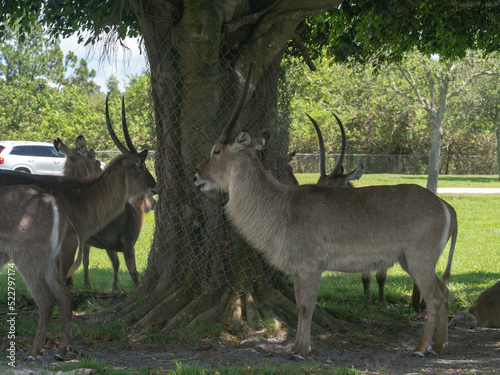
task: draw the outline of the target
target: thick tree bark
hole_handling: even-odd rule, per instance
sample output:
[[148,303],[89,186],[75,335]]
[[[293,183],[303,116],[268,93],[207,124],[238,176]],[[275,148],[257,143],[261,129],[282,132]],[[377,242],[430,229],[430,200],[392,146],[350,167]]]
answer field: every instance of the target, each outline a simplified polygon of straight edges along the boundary
[[437,107],[435,106],[430,110],[428,111],[432,119],[433,129],[430,136],[431,140],[431,148],[429,153],[428,166],[428,174],[427,189],[437,194],[438,179],[441,165],[441,144],[444,119],[447,106],[448,85],[449,81],[445,78],[439,86],[439,101]]
[[436,193],[437,191],[438,180],[440,167],[441,147],[442,128],[440,124],[433,123],[433,129],[430,136],[431,140],[431,147],[429,152],[428,163],[428,172],[427,189]]
[[496,134],[497,145],[496,149],[497,155],[497,163],[499,178],[500,180],[500,111],[497,111],[495,117],[494,122]]
[[[131,8],[139,20],[149,60],[157,133],[156,174],[160,189],[158,205],[155,211],[156,229],[147,269],[138,289],[127,301],[113,310],[123,321],[137,328],[168,331],[197,319],[212,319],[227,323],[230,330],[238,334],[250,331],[263,316],[272,316],[278,319],[296,321],[292,289],[286,276],[268,266],[261,256],[245,243],[225,219],[222,211],[227,197],[219,193],[207,196],[194,188],[192,178],[209,154],[212,142],[217,139],[239,98],[250,63],[255,62],[251,85],[238,127],[243,125],[253,112],[265,90],[263,71],[268,70],[271,90],[264,117],[256,127],[269,129],[274,137],[269,150],[261,158],[274,173],[278,172],[280,155],[285,156],[288,140],[278,118],[277,105],[277,73],[287,42],[305,16],[321,12],[337,5],[342,1],[311,1],[304,5],[302,1],[276,2],[269,6],[260,1],[220,2],[193,1],[171,2],[160,0],[149,2],[146,9],[139,0],[130,0]],[[108,319],[116,319],[108,309]]]

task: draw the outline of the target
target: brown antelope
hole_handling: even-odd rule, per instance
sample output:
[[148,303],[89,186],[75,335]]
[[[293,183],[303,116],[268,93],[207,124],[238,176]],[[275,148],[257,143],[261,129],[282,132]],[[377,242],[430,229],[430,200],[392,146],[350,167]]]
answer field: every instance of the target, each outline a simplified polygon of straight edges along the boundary
[[83,135],[79,135],[76,139],[74,149],[63,143],[60,138],[55,139],[53,143],[56,150],[66,155],[67,157],[64,168],[64,176],[76,178],[84,178],[97,175],[102,172],[100,161],[97,160],[93,149],[87,150],[87,143]]
[[[346,174],[343,173],[343,161],[345,156],[346,140],[345,131],[342,123],[338,117],[334,114],[341,131],[341,151],[337,162],[331,172],[327,176],[326,169],[326,159],[324,143],[321,131],[318,124],[311,116],[306,113],[306,115],[312,123],[317,133],[319,145],[319,168],[320,176],[316,184],[350,188],[354,188],[350,181],[359,179],[363,173],[363,166],[359,165],[356,169]],[[379,295],[378,299],[380,303],[385,303],[385,283],[387,275],[387,269],[377,270],[376,278],[379,288]],[[366,273],[362,275],[362,282],[366,298],[370,299],[370,289],[371,273]],[[288,170],[288,174],[293,174],[293,171]]]
[[346,137],[343,125],[339,118],[334,114],[333,114],[336,119],[341,131],[341,151],[337,162],[331,172],[327,176],[326,171],[326,159],[324,143],[321,131],[316,121],[306,113],[306,114],[312,123],[317,133],[320,151],[319,154],[319,168],[320,176],[316,184],[340,187],[353,187],[351,181],[361,178],[363,171],[363,166],[359,164],[357,168],[350,172],[345,174],[343,172],[343,161],[345,156],[346,142]]
[[[354,188],[350,181],[361,177],[363,172],[363,166],[359,165],[356,169],[344,175],[342,165],[345,153],[345,149],[346,139],[344,127],[339,118],[333,114],[337,121],[341,131],[342,141],[341,152],[338,160],[332,172],[328,175],[326,173],[326,163],[324,143],[321,131],[316,121],[306,113],[313,124],[317,133],[320,148],[319,163],[320,178],[318,180],[317,184],[323,184],[332,186]],[[385,283],[387,276],[387,269],[382,269],[377,271],[376,276],[376,280],[379,287],[379,295],[378,299],[380,303],[385,303]],[[425,302],[421,299],[420,292],[417,285],[413,284],[412,301],[412,306],[416,309],[425,308]],[[370,285],[371,273],[366,273],[362,275],[362,282],[366,298],[370,299]],[[451,224],[453,228],[450,233],[456,231],[457,221],[455,213],[451,211]]]
[[[397,260],[419,287],[427,303],[427,317],[422,337],[414,351],[414,356],[422,356],[429,351],[439,353],[447,345],[448,289],[435,273],[435,266],[450,236],[453,208],[430,191],[417,185],[378,186],[350,189],[319,185],[306,185],[292,186],[281,183],[264,169],[257,154],[270,137],[267,131],[255,140],[251,138],[249,125],[235,135],[231,135],[248,90],[249,76],[238,104],[223,132],[213,146],[209,157],[194,177],[194,183],[203,191],[218,190],[228,193],[229,198],[225,208],[226,214],[241,234],[277,268],[294,276],[295,293],[298,319],[297,333],[293,349],[294,355],[302,357],[311,351],[310,340],[312,317],[323,271],[327,270],[356,273],[364,273],[391,267]],[[448,263],[450,267],[457,232],[453,232]],[[444,279],[450,278],[448,266]]]
[[299,183],[294,174],[293,169],[293,168],[290,163],[296,155],[296,150],[294,150],[294,151],[287,154],[286,175],[286,183],[290,185],[299,185]]
[[[65,255],[60,253],[65,247],[64,241],[74,242],[76,237],[79,243],[78,259],[68,272],[70,277],[81,261],[82,246],[85,241],[123,211],[128,200],[149,192],[156,188],[156,181],[145,166],[148,150],[138,153],[133,149],[111,161],[104,172],[96,177],[83,180],[64,177],[48,178],[53,176],[35,176],[34,181],[39,181],[43,187],[26,185],[4,186],[0,188],[0,205],[9,218],[0,224],[0,260],[4,263],[10,259],[14,261],[23,275],[39,309],[39,325],[28,358],[34,359],[43,347],[49,320],[55,301],[58,305],[61,317],[61,342],[56,358],[63,359],[71,343],[71,313],[72,295],[64,280],[64,275],[60,272],[62,259]],[[10,183],[19,177],[15,174],[7,174],[7,178],[0,179],[4,181],[11,177]]]
[[[316,121],[306,113],[306,114],[312,123],[317,133],[320,148],[319,159],[319,166],[320,176],[317,182],[319,184],[341,187],[354,188],[350,181],[359,179],[362,175],[363,171],[363,166],[361,165],[354,170],[344,175],[342,163],[345,155],[346,141],[345,131],[342,123],[338,117],[334,114],[341,131],[341,136],[342,142],[340,156],[332,172],[328,176],[326,173],[326,163],[324,143],[321,131]],[[377,271],[376,276],[376,280],[379,287],[379,295],[378,299],[380,303],[385,303],[385,283],[387,276],[387,269],[382,269]],[[362,282],[366,298],[370,299],[370,293],[371,273],[367,272],[362,275]]]
[[[119,265],[120,264],[117,252],[123,252],[125,262],[131,278],[135,285],[139,285],[139,278],[136,267],[135,254],[135,244],[141,231],[145,214],[154,209],[156,202],[153,197],[144,194],[129,200],[126,205],[124,211],[98,232],[94,234],[88,239],[83,248],[84,286],[90,289],[89,272],[89,262],[90,246],[105,249],[113,267],[113,290],[117,290]],[[55,149],[67,155],[64,173],[68,177],[83,178],[102,173],[99,162],[95,160],[95,154],[92,149],[87,152],[85,138],[81,135],[76,139],[76,149],[68,148],[58,137],[54,142]],[[110,122],[108,104],[106,100],[106,119]],[[122,97],[122,116],[125,117],[125,105]],[[124,131],[124,136],[128,138],[127,143],[131,143],[128,132]],[[71,254],[69,248],[64,254]]]
[[0,186],[0,206],[8,220],[0,221],[0,268],[11,259],[25,279],[28,289],[38,306],[39,318],[38,326],[28,359],[34,359],[45,344],[46,333],[55,302],[58,304],[61,321],[61,335],[60,348],[56,356],[57,359],[62,359],[71,343],[71,329],[72,295],[59,270],[59,255],[65,237],[78,238],[74,225],[70,222],[68,210],[60,201],[38,186],[23,185],[19,186]]

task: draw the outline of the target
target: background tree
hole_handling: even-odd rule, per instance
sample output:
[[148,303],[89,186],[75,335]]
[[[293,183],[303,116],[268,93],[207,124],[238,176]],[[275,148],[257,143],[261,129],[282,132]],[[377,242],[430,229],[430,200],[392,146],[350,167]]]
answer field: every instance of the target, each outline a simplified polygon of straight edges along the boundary
[[[441,143],[446,110],[450,99],[460,95],[471,81],[483,75],[494,75],[498,73],[486,70],[482,59],[478,57],[476,53],[471,52],[464,59],[451,62],[441,62],[436,58],[426,58],[420,54],[409,54],[407,60],[407,64],[388,68],[382,70],[389,78],[394,91],[416,103],[424,109],[429,115],[432,125],[430,136],[431,145],[429,153],[428,174],[427,188],[436,193],[441,160]],[[405,86],[397,85],[393,77],[396,73],[401,75],[405,82]]]
[[480,96],[483,99],[478,102],[478,110],[488,118],[493,125],[490,129],[494,132],[496,139],[496,148],[498,172],[500,176],[500,80],[496,77],[492,77],[489,79],[477,84],[479,90]]
[[118,96],[120,93],[119,86],[119,82],[117,78],[113,75],[111,75],[107,80],[106,84],[107,90],[107,95],[114,96]]
[[302,64],[293,64],[291,70],[297,84],[296,93],[292,102],[294,117],[291,130],[291,148],[303,153],[318,153],[318,145],[316,133],[306,116],[305,111],[316,119],[320,125],[328,152],[338,153],[340,145],[340,131],[331,113],[335,112],[342,119],[347,135],[347,153],[367,154],[402,155],[420,154],[424,150],[426,141],[422,139],[424,124],[419,109],[410,106],[407,98],[397,95],[388,87],[389,81],[385,76],[373,74],[371,69],[350,68],[346,65],[329,63],[332,59],[324,58],[321,63],[315,63],[317,71],[311,71]]
[[[482,133],[484,140],[472,140],[471,147],[474,151],[468,153],[486,153],[483,151],[476,151],[482,149],[490,136],[495,139],[497,160],[497,170],[500,175],[500,76],[489,76],[471,83],[470,90],[464,93],[464,100],[459,107],[458,111],[461,116],[458,121],[468,125],[470,132]],[[498,54],[492,54],[485,63],[497,67],[500,62]],[[491,146],[486,152],[492,153]]]
[[95,78],[96,74],[95,70],[89,70],[88,67],[87,62],[83,59],[78,60],[77,56],[71,51],[65,56],[65,64],[67,68],[72,69],[72,74],[65,79],[65,85],[70,86],[76,86],[80,87],[86,91],[89,95],[98,93],[100,88],[91,80]]
[[[375,1],[360,3],[347,2],[339,9],[340,0],[276,1],[270,4],[259,0],[214,2],[158,0],[145,4],[138,0],[123,2],[112,0],[96,7],[94,2],[28,0],[18,4],[3,1],[0,17],[16,19],[24,28],[39,17],[56,34],[68,35],[76,31],[81,35],[90,35],[86,43],[93,43],[103,35],[110,40],[141,34],[148,55],[157,134],[156,173],[160,186],[160,199],[156,213],[156,231],[147,269],[142,285],[131,299],[117,309],[123,321],[168,331],[190,320],[212,317],[229,323],[228,327],[239,333],[250,327],[263,315],[273,315],[279,310],[286,316],[294,313],[289,300],[283,297],[287,286],[281,277],[274,278],[263,260],[232,233],[221,214],[224,197],[219,195],[208,199],[193,188],[191,180],[201,161],[206,158],[211,144],[218,136],[233,108],[251,61],[257,61],[250,94],[243,110],[242,123],[249,118],[264,90],[263,70],[269,71],[271,94],[264,122],[274,136],[271,150],[262,157],[275,173],[280,169],[279,154],[289,142],[278,120],[287,117],[277,115],[277,73],[289,40],[302,47],[301,36],[307,46],[318,51],[325,46],[341,59],[365,62],[368,57],[376,57],[378,62],[399,60],[401,53],[415,46],[426,53],[439,53],[443,57],[460,56],[467,47],[498,49],[498,15],[491,16],[489,5],[482,4],[464,10],[453,1]],[[330,9],[323,19],[306,21],[308,16],[322,14]],[[308,49],[298,48],[302,55]]]
[[0,44],[0,67],[2,106],[8,116],[3,117],[4,121],[2,125],[14,134],[18,134],[24,129],[30,129],[32,133],[37,133],[38,120],[47,106],[48,98],[54,90],[53,86],[62,82],[64,77],[64,68],[62,63],[63,55],[58,43],[51,41],[43,33],[40,25],[34,26],[30,34],[23,33],[15,23],[11,28],[4,29],[4,43]]

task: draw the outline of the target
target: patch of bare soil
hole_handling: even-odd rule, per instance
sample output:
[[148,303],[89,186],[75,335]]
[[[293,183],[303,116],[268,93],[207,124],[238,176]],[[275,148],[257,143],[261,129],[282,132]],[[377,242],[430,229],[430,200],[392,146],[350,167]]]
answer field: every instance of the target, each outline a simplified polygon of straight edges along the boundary
[[[285,364],[304,365],[325,369],[333,367],[354,368],[369,374],[500,374],[500,329],[483,328],[449,327],[449,348],[439,355],[430,355],[423,358],[412,358],[411,354],[421,335],[423,323],[423,318],[409,324],[395,323],[390,326],[372,327],[368,333],[362,322],[349,322],[350,328],[359,326],[359,332],[364,332],[362,336],[341,334],[327,330],[315,325],[313,330],[312,355],[303,361],[290,360],[291,346],[295,333],[294,329],[285,327],[279,336],[271,338],[256,336],[240,340],[204,340],[194,344],[181,343],[173,341],[166,343],[145,343],[140,336],[130,336],[126,341],[94,343],[90,344],[74,339],[73,353],[68,356],[68,361],[75,361],[84,357],[92,357],[111,368],[124,369],[151,368],[175,369],[177,361],[186,364],[196,364],[205,368],[216,368],[222,366],[249,366],[253,367],[278,366]],[[31,368],[53,363],[53,355],[56,349],[46,349],[34,364],[24,364]],[[33,337],[18,337],[18,359],[24,358]],[[16,364],[23,365],[22,360],[17,360]],[[0,373],[4,373],[5,368],[0,368]]]

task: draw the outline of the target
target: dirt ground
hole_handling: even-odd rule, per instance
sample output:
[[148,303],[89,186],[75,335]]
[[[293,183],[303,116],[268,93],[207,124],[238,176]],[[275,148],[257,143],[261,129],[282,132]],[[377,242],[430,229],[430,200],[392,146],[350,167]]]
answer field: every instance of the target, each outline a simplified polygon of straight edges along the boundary
[[[75,361],[84,357],[95,357],[98,362],[105,363],[110,368],[129,370],[140,368],[149,368],[153,371],[159,367],[165,370],[176,368],[176,363],[195,364],[205,368],[216,368],[222,366],[238,366],[253,367],[278,366],[285,364],[326,369],[333,367],[351,368],[371,374],[500,374],[500,329],[470,327],[472,323],[466,322],[449,328],[449,349],[438,355],[430,355],[423,358],[414,358],[410,356],[420,337],[425,320],[419,319],[410,324],[395,323],[390,327],[374,327],[365,338],[354,337],[326,330],[317,326],[313,327],[312,355],[305,360],[299,361],[290,359],[291,347],[295,333],[292,328],[285,328],[278,337],[265,338],[258,335],[244,339],[212,340],[205,340],[195,344],[189,344],[173,342],[163,343],[144,343],[140,336],[131,336],[125,341],[86,344],[75,338],[73,344],[73,352],[68,356],[67,361]],[[21,359],[25,356],[31,343],[32,337],[17,337],[17,373],[8,368],[0,368],[0,374],[26,374],[34,368],[39,368],[53,361],[54,349],[48,349],[32,364],[24,364]],[[357,322],[349,321],[350,327],[356,326]]]

